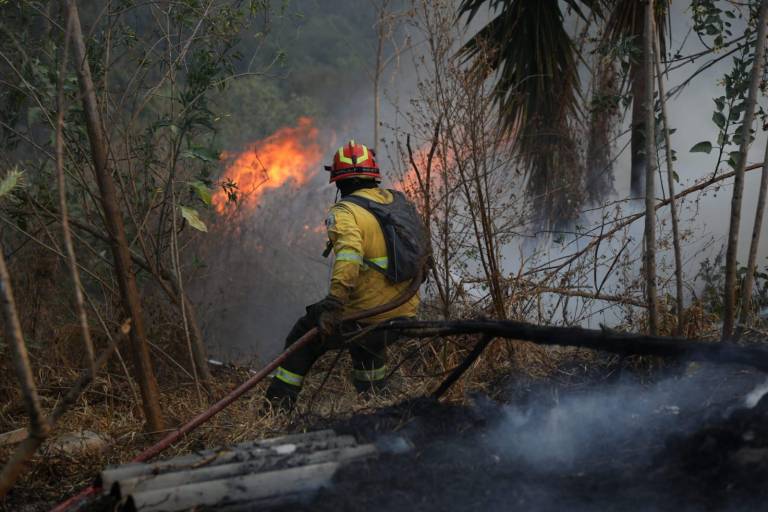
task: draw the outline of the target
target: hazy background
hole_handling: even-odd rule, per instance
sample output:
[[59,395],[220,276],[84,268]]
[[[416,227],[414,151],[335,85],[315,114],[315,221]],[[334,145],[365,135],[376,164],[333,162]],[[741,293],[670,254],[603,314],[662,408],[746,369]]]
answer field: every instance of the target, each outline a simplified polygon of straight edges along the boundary
[[[333,150],[350,138],[373,146],[373,70],[376,50],[375,11],[371,3],[349,0],[290,2],[273,17],[267,38],[252,33],[242,39],[241,73],[256,73],[239,79],[217,99],[217,108],[225,113],[219,121],[218,143],[228,152],[238,152],[285,126],[294,126],[300,116],[311,116],[319,130],[318,143],[324,152],[323,163],[329,163]],[[195,299],[204,305],[201,309],[214,356],[231,360],[265,360],[279,352],[285,334],[306,305],[321,299],[326,292],[330,261],[321,257],[326,235],[320,230],[307,232],[304,226],[319,227],[334,199],[335,188],[327,184],[327,175],[319,167],[306,170],[313,177],[300,188],[288,186],[265,194],[258,212],[249,217],[236,245],[217,237],[206,253],[206,269],[195,285]],[[689,153],[695,143],[716,138],[717,128],[712,121],[713,99],[723,94],[719,81],[732,65],[730,57],[706,70],[668,103],[670,124],[678,130],[671,137],[677,156],[678,192],[713,172],[717,154]],[[681,228],[693,230],[693,235],[684,246],[686,280],[693,280],[704,257],[713,257],[721,248],[727,235],[731,185],[728,181],[716,192],[707,193],[694,203],[695,195],[681,203]],[[423,49],[422,41],[411,39],[412,47],[386,69],[382,82],[382,129],[379,135],[390,142],[407,127],[403,116],[416,89],[415,59]],[[672,35],[667,48],[685,55],[704,49],[691,30],[689,1],[674,1],[671,13]],[[748,251],[760,172],[747,173],[738,258],[744,263]],[[629,192],[629,149],[618,155],[614,170],[616,195],[612,200],[626,198]],[[518,270],[521,239],[504,248],[506,272]],[[708,59],[704,59],[669,74],[666,90],[672,89]],[[386,144],[379,144],[379,158],[387,185],[397,178],[386,164],[398,155],[386,155]],[[762,161],[766,138],[761,129],[749,155],[749,163]],[[596,315],[589,324],[616,322],[617,316],[609,310]],[[768,243],[763,236],[757,266],[765,267]],[[672,253],[660,251],[660,268],[672,261]],[[629,137],[628,133],[616,139],[615,150],[625,147]],[[642,220],[631,228],[636,241],[641,239]],[[410,32],[403,30],[392,38],[402,45]],[[743,33],[743,20],[734,20],[734,35]],[[559,255],[557,246],[543,242],[550,255]],[[591,223],[598,215],[586,213],[580,222]],[[393,52],[392,44],[385,44],[385,56]],[[489,18],[490,12],[478,17],[478,24]],[[638,206],[628,202],[624,213]],[[667,209],[660,210],[660,219],[669,214]],[[606,292],[617,284],[609,281]],[[731,170],[723,163],[721,173]],[[638,243],[629,250],[640,251]],[[625,118],[620,130],[628,126]]]

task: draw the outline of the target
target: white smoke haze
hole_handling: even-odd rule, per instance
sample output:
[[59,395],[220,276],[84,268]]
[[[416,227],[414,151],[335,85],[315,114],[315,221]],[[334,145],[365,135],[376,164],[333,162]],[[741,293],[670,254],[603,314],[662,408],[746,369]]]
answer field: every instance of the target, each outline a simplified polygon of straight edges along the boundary
[[614,384],[601,383],[584,390],[568,390],[565,396],[541,393],[532,396],[526,406],[504,405],[502,421],[487,434],[486,442],[502,456],[523,460],[538,471],[559,473],[589,468],[591,464],[602,464],[610,467],[639,466],[652,463],[654,455],[665,447],[664,440],[672,434],[692,432],[712,410],[719,414],[726,414],[733,409],[732,404],[742,403],[745,395],[761,375],[729,368],[706,365],[692,370],[686,375],[645,384],[629,379]]
[[754,408],[757,404],[768,392],[768,378],[766,381],[759,385],[748,394],[745,399],[744,403],[747,408]]
[[265,194],[259,208],[252,212],[243,212],[233,223],[226,217],[211,227],[204,255],[205,266],[199,279],[192,283],[193,296],[205,306],[205,333],[212,356],[227,362],[260,366],[278,354],[283,348],[284,340],[294,321],[304,313],[304,306],[321,299],[327,292],[329,261],[322,258],[325,236],[321,228],[325,215],[325,206],[333,197],[322,184],[321,177],[316,177],[306,186],[296,191],[288,187]]

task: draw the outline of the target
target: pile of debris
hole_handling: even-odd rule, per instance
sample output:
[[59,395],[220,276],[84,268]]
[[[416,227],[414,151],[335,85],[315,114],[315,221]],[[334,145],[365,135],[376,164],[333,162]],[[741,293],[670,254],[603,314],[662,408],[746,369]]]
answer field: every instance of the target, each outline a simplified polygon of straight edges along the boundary
[[322,486],[329,486],[337,468],[352,461],[374,457],[378,451],[373,444],[358,445],[353,435],[337,435],[333,430],[323,430],[240,444],[226,449],[207,450],[154,463],[134,463],[108,468],[101,472],[99,480],[105,495],[100,502],[102,508],[114,507],[116,501],[122,510],[141,512],[173,512],[204,506],[216,508],[246,502],[252,507],[266,507],[303,499]]

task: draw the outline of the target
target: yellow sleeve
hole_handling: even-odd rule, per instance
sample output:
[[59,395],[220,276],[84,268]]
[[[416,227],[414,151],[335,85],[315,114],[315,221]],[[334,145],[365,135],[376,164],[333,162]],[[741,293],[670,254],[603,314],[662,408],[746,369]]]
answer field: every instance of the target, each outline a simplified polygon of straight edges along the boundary
[[331,209],[326,222],[326,226],[329,238],[333,245],[335,256],[329,294],[345,303],[348,299],[350,294],[356,285],[361,265],[363,264],[363,257],[362,234],[353,213],[346,205],[336,204]]

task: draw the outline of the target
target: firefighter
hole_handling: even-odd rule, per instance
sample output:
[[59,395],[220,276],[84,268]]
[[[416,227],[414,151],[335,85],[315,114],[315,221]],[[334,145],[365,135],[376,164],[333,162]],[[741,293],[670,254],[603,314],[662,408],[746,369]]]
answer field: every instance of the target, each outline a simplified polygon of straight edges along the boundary
[[[410,280],[396,282],[386,274],[391,272],[387,244],[379,219],[374,214],[374,210],[361,205],[389,207],[404,195],[379,187],[381,176],[374,152],[364,145],[351,140],[335,152],[331,166],[325,166],[330,173],[330,183],[335,183],[342,198],[331,207],[325,222],[329,243],[335,255],[328,294],[322,301],[306,307],[306,314],[297,321],[284,341],[286,348],[314,327],[318,327],[320,336],[290,356],[277,370],[265,396],[274,407],[289,411],[294,405],[306,376],[317,359],[328,350],[343,348],[345,337],[369,324],[392,319],[411,319],[416,316],[419,303],[418,293],[394,310],[356,322],[342,322],[342,317],[348,314],[363,311],[391,302],[410,286]],[[359,393],[384,390],[387,373],[385,349],[397,334],[385,331],[375,331],[362,336],[349,346],[353,364],[352,381]],[[414,259],[407,254],[405,258]]]

